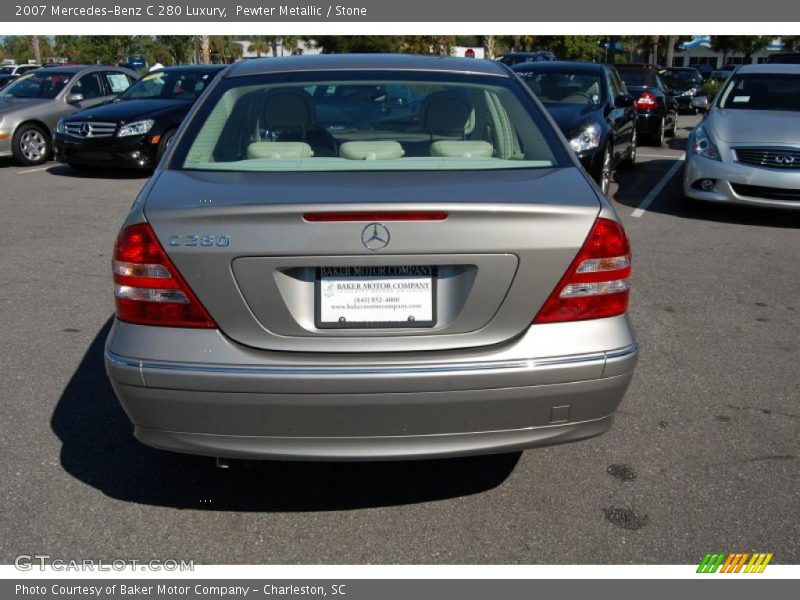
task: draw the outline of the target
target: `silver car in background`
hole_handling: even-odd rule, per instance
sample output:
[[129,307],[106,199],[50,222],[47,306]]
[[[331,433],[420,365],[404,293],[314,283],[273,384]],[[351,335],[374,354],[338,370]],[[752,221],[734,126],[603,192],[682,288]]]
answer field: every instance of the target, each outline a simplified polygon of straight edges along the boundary
[[42,67],[23,75],[0,90],[0,157],[12,156],[21,165],[36,165],[45,162],[51,154],[53,137],[59,119],[74,112],[108,103],[128,87],[138,78],[136,73],[126,68],[98,66],[77,66]]
[[685,196],[700,200],[787,208],[800,210],[800,65],[780,64],[743,65],[723,85],[710,111],[700,125],[693,130],[688,139],[684,185]]
[[106,345],[106,370],[140,441],[167,450],[231,458],[314,460],[369,460],[441,457],[507,451],[581,439],[605,432],[633,374],[639,348],[627,314],[631,261],[629,242],[611,206],[586,175],[538,101],[508,67],[491,61],[392,55],[323,55],[238,62],[216,78],[185,120],[172,147],[136,201],[118,237],[113,262],[117,314]]

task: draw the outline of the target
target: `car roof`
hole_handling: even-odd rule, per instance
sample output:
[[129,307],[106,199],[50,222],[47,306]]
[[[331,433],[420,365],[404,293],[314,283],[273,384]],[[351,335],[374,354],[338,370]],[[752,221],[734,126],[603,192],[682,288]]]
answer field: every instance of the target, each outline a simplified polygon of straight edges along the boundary
[[452,72],[510,77],[506,67],[495,61],[470,58],[429,56],[394,54],[320,54],[316,55],[293,56],[274,58],[246,59],[238,61],[226,72],[226,77],[234,77],[250,75],[293,72],[338,71],[356,70],[393,71],[425,71]]
[[191,72],[196,71],[200,72],[221,71],[229,65],[213,64],[196,64],[192,65],[176,65],[152,70],[147,73],[164,72],[168,73],[173,72]]
[[737,74],[749,74],[753,73],[772,74],[800,74],[800,64],[778,63],[764,63],[762,64],[750,64],[741,66],[736,71]]
[[561,72],[565,71],[593,73],[604,71],[608,66],[603,63],[594,63],[571,61],[542,61],[538,62],[519,63],[511,67],[513,71],[518,72],[543,71]]
[[656,65],[641,63],[620,63],[613,65],[618,69],[634,69],[657,70],[663,68]]

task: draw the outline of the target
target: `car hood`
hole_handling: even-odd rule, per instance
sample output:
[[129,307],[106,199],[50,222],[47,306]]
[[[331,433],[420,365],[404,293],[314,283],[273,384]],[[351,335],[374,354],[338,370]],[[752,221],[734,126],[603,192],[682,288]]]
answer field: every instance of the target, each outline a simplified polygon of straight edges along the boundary
[[72,115],[68,120],[90,119],[96,121],[121,122],[125,123],[147,118],[157,118],[172,112],[188,112],[193,103],[185,100],[151,99],[149,100],[126,100],[115,102],[99,107],[88,109]]
[[577,131],[589,123],[600,121],[601,106],[591,105],[565,104],[548,104],[544,105],[548,112],[555,121],[563,133],[568,138],[577,133]]
[[52,102],[52,99],[26,98],[2,97],[0,100],[0,115],[9,113],[14,111],[21,110],[43,103]]
[[730,143],[768,143],[800,145],[800,111],[767,111],[736,109],[716,109],[709,114],[708,120],[713,134],[720,140]]

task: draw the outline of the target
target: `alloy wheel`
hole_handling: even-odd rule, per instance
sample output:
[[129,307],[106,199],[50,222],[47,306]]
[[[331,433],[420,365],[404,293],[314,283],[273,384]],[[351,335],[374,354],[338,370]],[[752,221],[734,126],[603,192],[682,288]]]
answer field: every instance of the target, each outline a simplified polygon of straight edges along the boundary
[[24,157],[31,162],[35,162],[42,159],[47,149],[47,142],[42,134],[39,131],[31,130],[26,132],[21,136],[19,144],[21,153]]

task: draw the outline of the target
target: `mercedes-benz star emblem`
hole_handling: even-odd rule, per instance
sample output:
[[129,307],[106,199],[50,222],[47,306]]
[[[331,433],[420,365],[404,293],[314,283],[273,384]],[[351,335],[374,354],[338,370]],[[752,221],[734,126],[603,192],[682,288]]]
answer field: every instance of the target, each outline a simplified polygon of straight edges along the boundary
[[81,136],[86,137],[90,135],[91,131],[91,127],[88,123],[84,122],[80,127],[80,132]]
[[795,157],[790,155],[779,155],[774,158],[774,162],[778,164],[787,165],[792,165],[795,161]]
[[387,228],[383,225],[379,223],[369,223],[362,231],[361,238],[363,246],[372,251],[376,251],[385,248],[388,244],[390,240],[390,234]]

